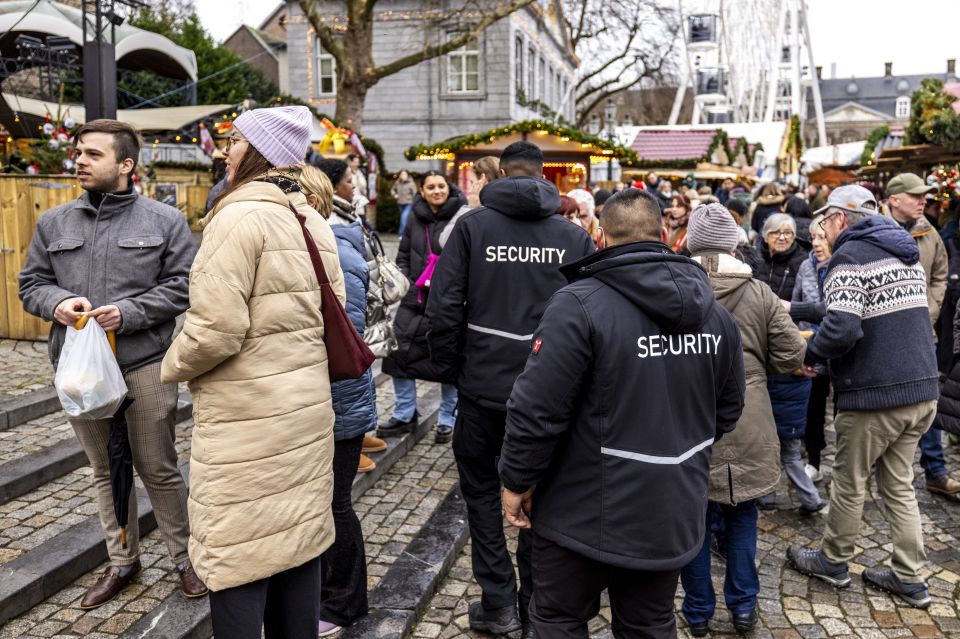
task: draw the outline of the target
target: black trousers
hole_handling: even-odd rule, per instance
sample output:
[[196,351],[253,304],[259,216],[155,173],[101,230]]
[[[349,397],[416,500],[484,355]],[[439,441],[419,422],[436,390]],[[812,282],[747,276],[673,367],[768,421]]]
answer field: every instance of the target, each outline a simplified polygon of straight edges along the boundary
[[265,639],[316,639],[318,630],[318,605],[320,593],[320,570],[319,557],[300,566],[292,568],[267,578],[239,586],[209,593],[214,639],[261,639],[261,630]]
[[368,613],[367,582],[364,541],[360,522],[353,508],[351,496],[352,484],[357,472],[364,435],[349,439],[336,441],[333,463],[334,484],[332,502],[332,512],[335,525],[336,538],[333,544],[321,557],[321,582],[320,619],[341,626],[348,626]]
[[459,472],[461,492],[467,505],[472,547],[472,564],[474,575],[482,590],[481,602],[484,608],[490,610],[519,605],[520,620],[527,621],[532,587],[531,554],[532,550],[531,532],[524,530],[520,531],[517,552],[517,563],[520,575],[519,599],[513,562],[507,549],[501,500],[501,487],[497,466],[505,430],[506,412],[483,407],[460,395],[457,420],[452,444]]
[[808,403],[806,428],[804,436],[804,442],[808,458],[808,463],[819,469],[821,460],[821,453],[826,448],[825,429],[825,412],[830,390],[830,376],[825,374],[819,374],[813,379]]
[[534,589],[531,616],[537,639],[588,638],[588,621],[599,613],[602,590],[608,590],[611,607],[613,636],[618,639],[674,639],[677,635],[674,602],[680,571],[646,571],[630,570],[598,562],[562,547],[534,533],[533,550]]

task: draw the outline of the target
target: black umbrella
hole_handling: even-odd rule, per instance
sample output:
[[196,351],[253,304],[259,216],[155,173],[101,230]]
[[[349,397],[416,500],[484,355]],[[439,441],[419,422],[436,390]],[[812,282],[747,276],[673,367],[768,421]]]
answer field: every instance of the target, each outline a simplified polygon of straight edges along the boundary
[[135,400],[126,397],[112,419],[108,443],[108,452],[110,480],[115,515],[121,530],[121,544],[123,548],[127,548],[127,533],[126,529],[129,513],[129,501],[133,488],[133,467],[132,452],[128,435],[128,428],[125,412]]

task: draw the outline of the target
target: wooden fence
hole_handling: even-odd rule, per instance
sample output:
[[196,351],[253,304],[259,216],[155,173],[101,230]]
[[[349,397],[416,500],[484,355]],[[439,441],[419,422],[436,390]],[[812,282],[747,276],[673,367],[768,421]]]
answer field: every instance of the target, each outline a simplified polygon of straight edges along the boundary
[[[35,340],[46,338],[50,323],[25,313],[18,297],[18,275],[26,262],[27,252],[39,217],[46,210],[79,197],[82,192],[74,176],[52,175],[35,176],[0,174],[0,338]],[[167,194],[176,198],[171,203],[177,205],[192,223],[202,216],[206,198],[210,188],[209,176],[201,173],[167,171],[157,182],[168,186]],[[155,193],[155,184],[144,195],[155,197],[160,194]]]
[[42,213],[48,209],[67,202],[78,197],[82,191],[74,177],[55,175],[47,176],[9,175],[0,175],[0,338],[37,340],[46,337],[49,331],[49,323],[26,313],[23,309],[18,296],[18,274],[25,264],[27,253],[37,221]]

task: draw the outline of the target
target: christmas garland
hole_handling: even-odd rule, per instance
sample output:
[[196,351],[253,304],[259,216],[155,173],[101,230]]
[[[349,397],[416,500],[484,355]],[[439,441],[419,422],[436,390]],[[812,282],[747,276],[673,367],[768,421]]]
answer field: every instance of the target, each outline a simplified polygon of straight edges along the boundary
[[579,143],[593,146],[598,149],[612,151],[611,157],[619,159],[622,166],[634,166],[639,160],[637,153],[632,149],[584,133],[576,129],[567,128],[542,120],[527,120],[481,133],[464,135],[433,145],[422,144],[409,147],[404,153],[406,159],[412,161],[421,156],[437,156],[450,154],[463,149],[491,143],[497,139],[518,133],[544,132]]
[[860,160],[861,166],[867,166],[874,163],[874,154],[877,144],[889,135],[891,130],[886,125],[874,128],[869,135],[864,147]]

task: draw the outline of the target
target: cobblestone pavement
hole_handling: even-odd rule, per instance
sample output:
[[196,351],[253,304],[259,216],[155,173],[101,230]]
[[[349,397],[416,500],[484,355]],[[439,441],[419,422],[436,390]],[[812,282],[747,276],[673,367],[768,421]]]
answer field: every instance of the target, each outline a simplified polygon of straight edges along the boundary
[[[898,637],[937,637],[960,638],[960,586],[960,504],[933,496],[926,491],[921,468],[916,463],[917,487],[928,557],[928,582],[933,603],[927,610],[913,609],[883,593],[865,589],[858,576],[863,569],[886,561],[891,551],[888,526],[882,516],[875,484],[867,500],[856,557],[850,567],[855,576],[849,589],[835,590],[823,582],[800,575],[785,565],[785,553],[788,545],[817,546],[823,529],[824,517],[802,518],[796,510],[798,504],[783,483],[779,491],[780,502],[776,511],[761,514],[758,538],[758,556],[761,591],[759,597],[760,624],[751,636],[757,639],[792,639],[830,637],[850,639],[884,639]],[[488,636],[469,630],[467,612],[469,603],[480,600],[480,589],[472,578],[469,543],[431,602],[424,617],[411,635],[416,639],[480,639]],[[713,585],[718,597],[718,609],[711,625],[713,637],[736,637],[722,600],[723,562],[713,557]],[[609,605],[605,594],[600,613],[589,625],[591,636],[604,639],[611,637]],[[960,450],[952,446],[948,451],[948,468],[960,475]],[[680,637],[690,637],[681,616],[677,617]],[[828,476],[832,462],[832,432],[830,453],[823,466]],[[683,587],[679,588],[675,607],[679,615]],[[508,528],[512,551],[515,547],[515,530]],[[824,497],[828,494],[826,481],[819,486]]]
[[[355,508],[360,518],[366,542],[369,589],[375,586],[457,481],[456,468],[449,445],[435,446],[430,433],[392,467],[376,484],[357,500]],[[106,564],[76,580],[56,595],[0,628],[0,639],[83,636],[93,639],[114,638],[138,621],[178,587],[179,580],[158,533],[155,529],[141,542],[143,571],[129,588],[115,600],[98,609],[85,612],[78,607],[86,588],[94,583]],[[68,492],[80,491],[71,498],[84,500],[68,510],[81,520],[86,509],[95,513],[88,468],[66,476],[75,476],[65,489],[57,481],[47,485],[43,494],[26,496],[17,501],[17,507],[0,506],[0,521],[11,519],[10,514],[16,513],[28,520],[49,511],[49,505],[62,504],[58,495],[66,497]],[[394,402],[392,384],[385,382],[378,387],[378,409],[383,420]],[[178,431],[178,447],[181,463],[189,458],[189,434],[193,424],[188,421]],[[52,537],[45,531],[58,522],[43,523],[37,519],[38,525],[18,541],[39,536]],[[417,391],[421,397],[436,385],[420,382]],[[36,507],[44,499],[50,499],[46,508]],[[31,540],[24,544],[34,548],[39,542]],[[0,562],[12,560],[0,554]],[[17,547],[15,556],[25,551]],[[0,530],[0,535],[7,536],[6,531]]]
[[0,339],[0,400],[49,387],[53,382],[53,371],[47,356],[47,343],[5,339]]

